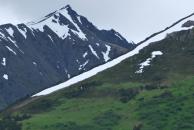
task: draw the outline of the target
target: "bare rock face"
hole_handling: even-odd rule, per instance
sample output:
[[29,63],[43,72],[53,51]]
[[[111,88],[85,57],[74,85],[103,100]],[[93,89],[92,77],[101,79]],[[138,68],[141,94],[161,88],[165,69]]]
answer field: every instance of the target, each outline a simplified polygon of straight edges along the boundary
[[194,21],[190,20],[186,22],[181,26],[184,27],[190,27],[194,26]]

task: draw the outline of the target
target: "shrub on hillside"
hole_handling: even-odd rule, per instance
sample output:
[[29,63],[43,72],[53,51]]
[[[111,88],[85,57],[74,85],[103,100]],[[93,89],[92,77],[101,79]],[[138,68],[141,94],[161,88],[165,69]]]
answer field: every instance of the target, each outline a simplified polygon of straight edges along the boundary
[[136,88],[132,88],[128,89],[120,89],[119,91],[120,101],[124,103],[126,103],[135,97],[139,92],[140,91]]
[[4,117],[4,118],[0,120],[0,130],[21,130],[21,124],[20,124],[11,117]]

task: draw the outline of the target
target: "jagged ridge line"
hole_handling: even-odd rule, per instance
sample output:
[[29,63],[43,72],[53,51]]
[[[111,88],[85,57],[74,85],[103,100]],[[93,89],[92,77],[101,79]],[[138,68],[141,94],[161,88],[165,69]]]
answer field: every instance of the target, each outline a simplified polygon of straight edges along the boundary
[[138,43],[137,42],[137,46],[145,42],[158,35],[170,29],[178,24],[188,18],[194,15],[194,13],[191,14],[181,19],[174,23],[170,26],[169,26],[162,30],[151,35],[142,41]]

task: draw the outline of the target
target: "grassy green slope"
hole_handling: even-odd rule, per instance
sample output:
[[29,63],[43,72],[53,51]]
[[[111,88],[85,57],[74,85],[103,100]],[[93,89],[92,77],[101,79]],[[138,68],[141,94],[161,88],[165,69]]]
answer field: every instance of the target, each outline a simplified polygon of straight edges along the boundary
[[[2,113],[5,119],[0,122],[0,127],[4,122],[4,120],[13,120],[22,125],[21,130],[193,130],[194,128],[194,56],[194,30],[188,30],[175,33],[168,35],[163,41],[156,42],[145,48],[138,54],[126,60],[118,65],[99,74],[87,80],[60,91],[33,101],[22,107],[17,107],[22,104],[22,103],[15,106]],[[138,65],[150,57],[153,51],[162,51],[164,54],[155,58],[151,63],[151,66],[144,68],[145,72],[142,74],[135,74],[139,67]]]

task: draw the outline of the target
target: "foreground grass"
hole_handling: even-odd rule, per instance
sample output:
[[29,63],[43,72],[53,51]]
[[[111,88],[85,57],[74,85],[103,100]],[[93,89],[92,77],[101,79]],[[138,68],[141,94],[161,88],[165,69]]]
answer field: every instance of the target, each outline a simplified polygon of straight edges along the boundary
[[[28,114],[32,116],[27,119],[20,121],[22,125],[22,130],[92,130],[161,130],[194,130],[194,102],[194,86],[193,88],[194,81],[194,77],[190,76],[182,80],[173,82],[172,81],[171,86],[166,86],[163,88],[156,87],[146,88],[143,87],[143,84],[138,83],[108,84],[103,84],[99,86],[94,86],[82,93],[77,95],[73,95],[78,91],[80,87],[75,87],[65,91],[56,93],[52,96],[45,97],[37,101],[32,103],[18,111],[13,114],[17,115],[22,114]],[[122,90],[128,91],[131,90],[139,90],[133,97],[128,97],[122,98],[127,95],[122,93]]]
[[[59,103],[55,107],[47,108],[48,109],[45,113],[44,110],[40,110],[41,107],[33,104],[26,109],[28,113],[33,112],[34,116],[31,118],[22,122],[24,130],[35,130],[33,129],[40,130],[51,130],[56,129],[54,130],[67,129],[73,129],[75,128],[68,128],[68,124],[73,122],[72,127],[76,124],[78,128],[75,129],[96,129],[96,130],[103,129],[111,129],[116,130],[121,129],[132,129],[133,125],[136,121],[131,117],[133,110],[134,106],[130,103],[124,103],[120,101],[119,96],[117,98],[117,94],[118,90],[115,86],[115,91],[111,90],[112,91],[110,95],[105,94],[110,90],[108,86],[113,86],[109,84],[110,85],[105,85],[104,91],[102,88],[93,90],[86,90],[90,91],[90,95],[85,93],[78,97],[65,97],[54,100]],[[41,102],[49,102],[50,100],[45,99],[40,101],[40,104],[45,104]],[[126,85],[123,86],[126,88]],[[36,111],[32,110],[36,109]]]

